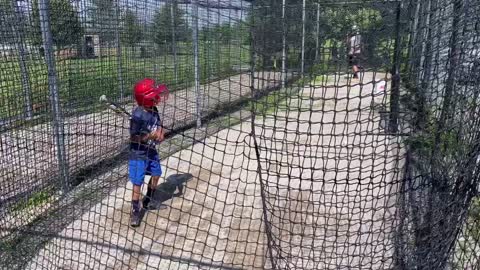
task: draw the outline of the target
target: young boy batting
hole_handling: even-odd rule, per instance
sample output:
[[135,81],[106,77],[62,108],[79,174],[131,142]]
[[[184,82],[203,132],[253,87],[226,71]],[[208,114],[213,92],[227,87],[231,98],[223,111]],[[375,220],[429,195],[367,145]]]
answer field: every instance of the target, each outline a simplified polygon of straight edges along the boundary
[[[160,177],[162,173],[159,156],[155,146],[164,139],[164,132],[161,124],[161,120],[156,106],[161,101],[163,96],[168,90],[165,85],[157,85],[153,79],[146,78],[141,80],[134,85],[134,96],[138,106],[133,110],[130,122],[130,137],[129,178],[133,185],[131,223],[131,227],[139,227],[141,219],[141,208],[148,210],[150,201],[154,193]],[[144,178],[147,174],[151,176],[148,186],[146,195],[143,199],[141,206],[140,204],[141,188],[144,182]]]

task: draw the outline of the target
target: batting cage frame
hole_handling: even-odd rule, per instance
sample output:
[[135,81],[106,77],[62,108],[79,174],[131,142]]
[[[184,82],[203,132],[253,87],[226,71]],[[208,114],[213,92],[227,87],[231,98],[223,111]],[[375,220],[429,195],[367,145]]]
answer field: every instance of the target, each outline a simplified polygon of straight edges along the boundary
[[480,33],[480,2],[473,0],[159,0],[0,0],[0,267],[7,269],[476,269],[480,267],[479,127]]

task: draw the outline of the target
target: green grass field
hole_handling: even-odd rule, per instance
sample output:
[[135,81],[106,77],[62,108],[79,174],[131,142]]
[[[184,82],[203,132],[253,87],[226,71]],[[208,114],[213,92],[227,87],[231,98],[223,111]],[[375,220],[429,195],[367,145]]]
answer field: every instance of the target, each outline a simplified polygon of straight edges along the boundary
[[[57,59],[56,64],[60,98],[63,109],[65,113],[87,111],[91,110],[91,105],[100,95],[104,94],[112,98],[117,98],[121,96],[121,87],[119,78],[119,64],[115,55],[91,59]],[[141,58],[139,49],[122,48],[122,73],[124,96],[130,96],[133,83],[143,77],[151,77],[167,84],[172,91],[193,85],[194,77],[194,60],[191,48],[188,44],[182,44],[177,56],[177,75],[175,79],[174,66],[174,58],[172,54]],[[230,45],[211,44],[200,44],[199,50],[200,76],[202,82],[226,77],[235,73],[234,66],[248,66],[249,56],[248,47],[240,44]],[[0,119],[22,115],[26,107],[23,91],[21,71],[18,58],[0,61]],[[27,63],[28,75],[34,110],[36,114],[45,114],[50,110],[47,67],[44,60],[36,55],[37,59],[28,59]]]
[[[114,47],[111,55],[94,59],[57,59],[56,66],[59,85],[60,98],[63,112],[67,114],[74,113],[91,112],[98,97],[103,94],[113,99],[120,97],[122,90],[119,72],[119,65]],[[168,85],[171,90],[180,89],[194,85],[194,61],[191,44],[178,42],[177,47],[177,77],[174,71],[174,57],[165,50],[155,52],[147,48],[146,53],[152,57],[140,57],[140,48],[122,47],[122,65],[123,95],[129,97],[133,83],[143,77],[152,77]],[[200,57],[200,73],[201,82],[224,78],[236,73],[234,67],[241,66],[245,67],[249,66],[249,46],[240,43],[222,44],[218,42],[201,42],[199,47]],[[0,60],[0,111],[0,120],[22,115],[27,107],[22,82],[22,75],[18,59],[14,58],[8,61]],[[37,55],[33,58],[27,60],[28,76],[32,98],[33,108],[36,115],[45,116],[50,116],[50,111],[47,69],[44,59]],[[312,67],[307,72],[316,75],[328,74],[336,70],[336,65],[331,63],[331,53],[327,50],[321,52],[320,62]],[[299,63],[298,54],[292,54],[289,58],[289,67],[298,67]],[[327,39],[322,44],[321,48],[330,48],[334,47],[333,40]],[[381,45],[386,46],[388,42]]]

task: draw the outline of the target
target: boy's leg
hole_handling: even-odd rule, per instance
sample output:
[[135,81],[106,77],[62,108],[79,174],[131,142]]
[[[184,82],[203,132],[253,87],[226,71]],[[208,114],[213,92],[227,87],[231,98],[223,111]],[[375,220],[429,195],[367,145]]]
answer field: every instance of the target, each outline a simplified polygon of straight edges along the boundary
[[349,54],[348,57],[348,64],[351,68],[352,72],[354,76],[353,78],[355,78],[356,75],[355,66],[356,68],[355,63],[354,55]]
[[353,65],[353,68],[354,78],[358,78],[358,75],[359,69],[357,65]]
[[141,186],[142,186],[145,174],[145,161],[141,160],[130,160],[129,163],[129,178],[133,185],[132,196],[132,207],[131,222],[131,226],[136,227],[140,225],[140,211],[141,209],[140,204]]
[[[134,183],[132,193],[132,204],[134,204],[134,202],[138,203],[140,199],[141,191],[141,185],[135,185]],[[135,211],[135,206],[134,209]]]
[[158,182],[160,178],[160,176],[152,176],[149,182],[148,189],[150,189],[155,190],[158,184]]
[[141,209],[140,202],[141,186],[139,185],[133,185],[132,202],[131,224],[132,227],[137,227],[140,225],[140,221]]
[[143,201],[143,207],[148,209],[149,204],[152,198],[157,186],[159,178],[161,177],[157,176],[152,176],[149,182],[148,188],[147,189],[147,193]]
[[162,173],[160,162],[158,155],[154,155],[156,156],[152,156],[150,160],[149,159],[148,169],[147,169],[151,175],[151,178],[148,185],[147,192],[147,193],[143,201],[143,207],[147,209],[151,199],[152,198],[158,184],[159,179]]
[[357,80],[358,76],[359,69],[358,66],[358,55],[352,55],[352,64],[353,74],[353,78],[356,78]]

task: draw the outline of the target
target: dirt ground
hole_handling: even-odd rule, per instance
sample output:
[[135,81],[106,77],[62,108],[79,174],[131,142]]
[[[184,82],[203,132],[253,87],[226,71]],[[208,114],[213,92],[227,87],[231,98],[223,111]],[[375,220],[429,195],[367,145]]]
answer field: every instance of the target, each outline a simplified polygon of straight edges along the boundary
[[[183,195],[164,201],[160,209],[147,212],[140,227],[135,229],[129,227],[131,185],[126,181],[127,172],[126,163],[114,168],[106,174],[97,178],[124,177],[126,184],[116,190],[63,230],[43,248],[27,268],[72,269],[254,269],[272,268],[272,263],[279,269],[384,269],[390,266],[393,248],[390,230],[394,227],[395,199],[394,194],[401,157],[401,150],[396,138],[386,135],[380,126],[380,114],[371,108],[373,103],[388,103],[388,98],[373,84],[383,79],[384,74],[367,73],[360,82],[352,82],[340,76],[304,88],[295,96],[287,100],[288,110],[266,111],[264,117],[257,116],[254,124],[260,162],[258,163],[251,123],[247,121],[208,137],[205,141],[178,152],[162,161],[165,178],[191,174]],[[271,252],[267,248],[267,235],[264,231],[269,231]],[[257,173],[259,163],[261,174]]]

